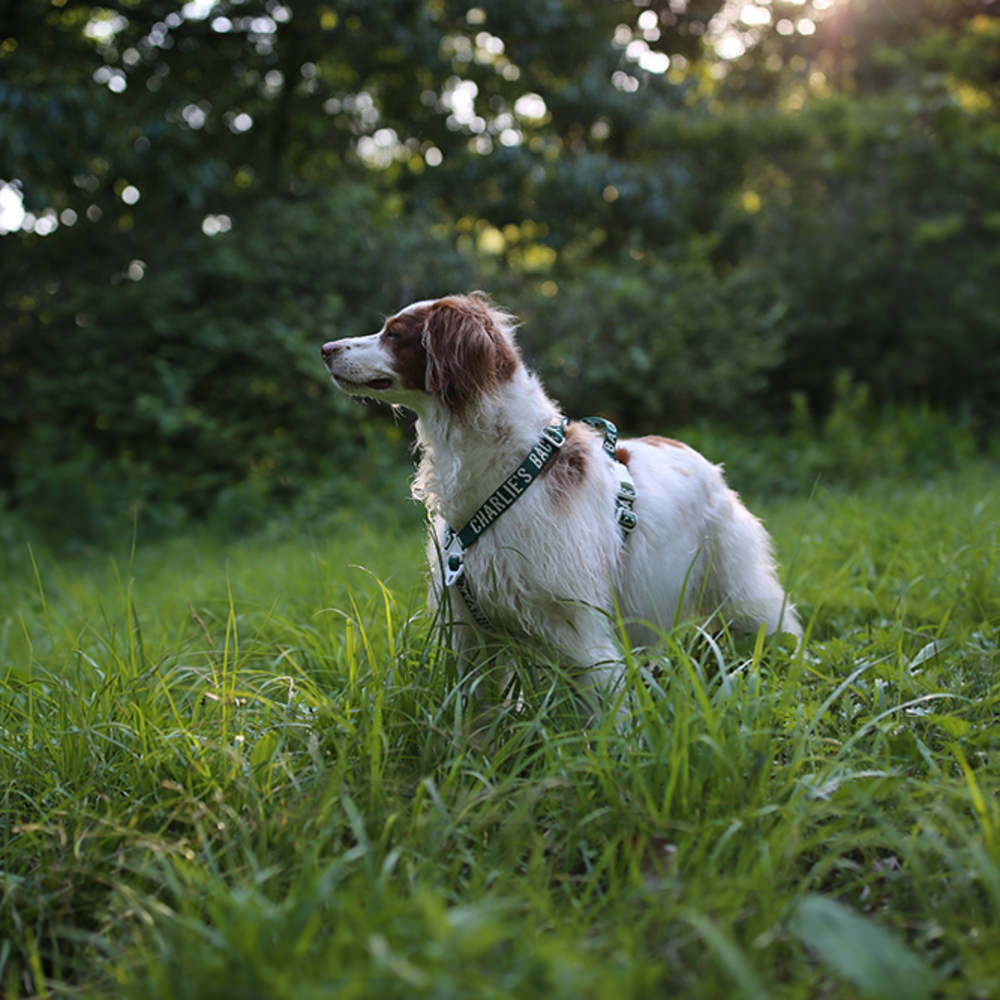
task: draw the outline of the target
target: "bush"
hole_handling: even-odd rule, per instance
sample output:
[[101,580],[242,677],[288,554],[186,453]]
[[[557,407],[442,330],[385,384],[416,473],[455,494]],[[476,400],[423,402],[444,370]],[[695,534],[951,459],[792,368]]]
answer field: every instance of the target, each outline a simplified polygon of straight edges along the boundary
[[147,511],[154,526],[168,527],[187,515],[208,513],[221,506],[231,513],[291,498],[328,462],[334,474],[353,480],[371,444],[349,401],[333,391],[318,354],[323,340],[377,329],[383,310],[437,290],[438,273],[447,272],[464,285],[471,268],[446,245],[430,236],[426,222],[402,219],[380,205],[370,188],[347,188],[321,198],[260,204],[246,219],[236,216],[232,232],[208,238],[199,233],[172,237],[132,268],[133,281],[119,273],[111,288],[77,278],[20,329],[13,360],[22,373],[5,405],[8,416],[10,500],[35,522],[58,535],[101,532],[138,509]]
[[537,363],[548,386],[572,415],[590,414],[596,406],[631,431],[658,430],[702,416],[740,419],[751,400],[766,389],[769,372],[782,358],[782,335],[775,307],[750,273],[739,269],[720,276],[712,270],[707,244],[695,243],[687,256],[676,259],[647,253],[608,264],[596,264],[561,280],[556,298],[537,298],[524,305],[525,327],[521,339],[529,359]]
[[978,451],[973,428],[930,406],[879,406],[872,403],[868,386],[852,381],[846,370],[834,374],[831,391],[834,401],[829,413],[819,421],[811,415],[804,395],[793,397],[793,419],[783,433],[768,432],[763,424],[737,431],[701,424],[682,431],[678,436],[704,453],[710,460],[724,464],[730,484],[739,490],[758,495],[785,493],[805,494],[815,485],[853,488],[881,478],[907,480],[932,477],[944,470],[956,470],[972,460]]

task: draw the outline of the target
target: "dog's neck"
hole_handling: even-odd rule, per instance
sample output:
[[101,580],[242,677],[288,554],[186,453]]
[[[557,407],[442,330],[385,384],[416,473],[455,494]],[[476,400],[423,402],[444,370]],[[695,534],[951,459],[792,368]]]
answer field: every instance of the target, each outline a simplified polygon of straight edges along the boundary
[[521,462],[540,438],[544,428],[559,419],[560,412],[556,404],[548,398],[536,378],[524,369],[519,369],[511,381],[502,385],[491,395],[482,397],[474,408],[459,418],[445,412],[435,400],[419,413],[416,428],[420,458],[412,489],[413,496],[425,503],[430,511],[441,516],[456,529],[460,529],[486,499]]

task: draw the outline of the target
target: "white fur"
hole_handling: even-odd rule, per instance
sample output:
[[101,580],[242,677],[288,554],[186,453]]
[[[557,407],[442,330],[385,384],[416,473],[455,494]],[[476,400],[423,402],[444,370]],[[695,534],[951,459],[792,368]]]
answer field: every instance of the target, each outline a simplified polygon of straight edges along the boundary
[[[497,631],[547,645],[603,687],[613,687],[621,673],[621,654],[614,637],[613,619],[621,614],[631,643],[645,646],[680,620],[728,622],[739,630],[802,634],[799,621],[778,580],[769,534],[726,484],[720,470],[691,448],[656,437],[621,440],[636,489],[637,528],[624,539],[614,517],[618,477],[602,446],[602,433],[576,424],[574,434],[586,436],[586,474],[568,495],[554,496],[549,476],[541,476],[465,553],[465,571],[481,607]],[[512,377],[475,399],[469,411],[458,416],[434,394],[398,385],[376,390],[357,384],[393,375],[393,355],[381,332],[323,348],[334,380],[342,389],[410,408],[417,413],[418,466],[412,494],[427,505],[435,527],[429,547],[432,604],[442,606],[438,545],[445,521],[458,531],[538,441],[544,428],[563,415],[533,374],[519,363]],[[448,602],[453,646],[464,656],[474,660],[481,639],[460,595],[453,591]],[[491,308],[492,323],[513,346],[513,325],[506,313]],[[431,304],[424,301],[406,308],[411,311]]]

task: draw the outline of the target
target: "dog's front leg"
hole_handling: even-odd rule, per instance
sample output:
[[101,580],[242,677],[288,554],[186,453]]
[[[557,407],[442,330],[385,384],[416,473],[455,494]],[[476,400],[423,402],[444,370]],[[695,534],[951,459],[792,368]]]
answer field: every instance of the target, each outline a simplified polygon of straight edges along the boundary
[[626,680],[625,658],[619,645],[615,640],[607,616],[590,607],[579,607],[571,617],[560,643],[575,672],[578,687],[595,718],[614,705],[615,715],[620,720],[628,715],[627,693],[624,689]]

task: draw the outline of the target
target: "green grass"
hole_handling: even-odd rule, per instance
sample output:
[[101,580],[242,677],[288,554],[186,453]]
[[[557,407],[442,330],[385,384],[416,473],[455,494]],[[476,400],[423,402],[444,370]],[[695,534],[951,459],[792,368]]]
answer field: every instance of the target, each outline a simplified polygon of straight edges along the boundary
[[7,553],[0,632],[0,996],[242,997],[992,997],[1000,994],[1000,720],[998,714],[1000,503],[996,473],[978,466],[918,485],[889,480],[852,493],[754,507],[766,516],[811,632],[803,653],[752,642],[707,645],[685,627],[668,636],[655,661],[629,664],[635,724],[626,732],[609,717],[584,726],[569,682],[554,665],[517,656],[523,700],[483,714],[430,634],[421,589],[422,516],[402,507],[404,523],[380,530],[349,512],[226,547],[208,535],[61,561],[21,547]]

